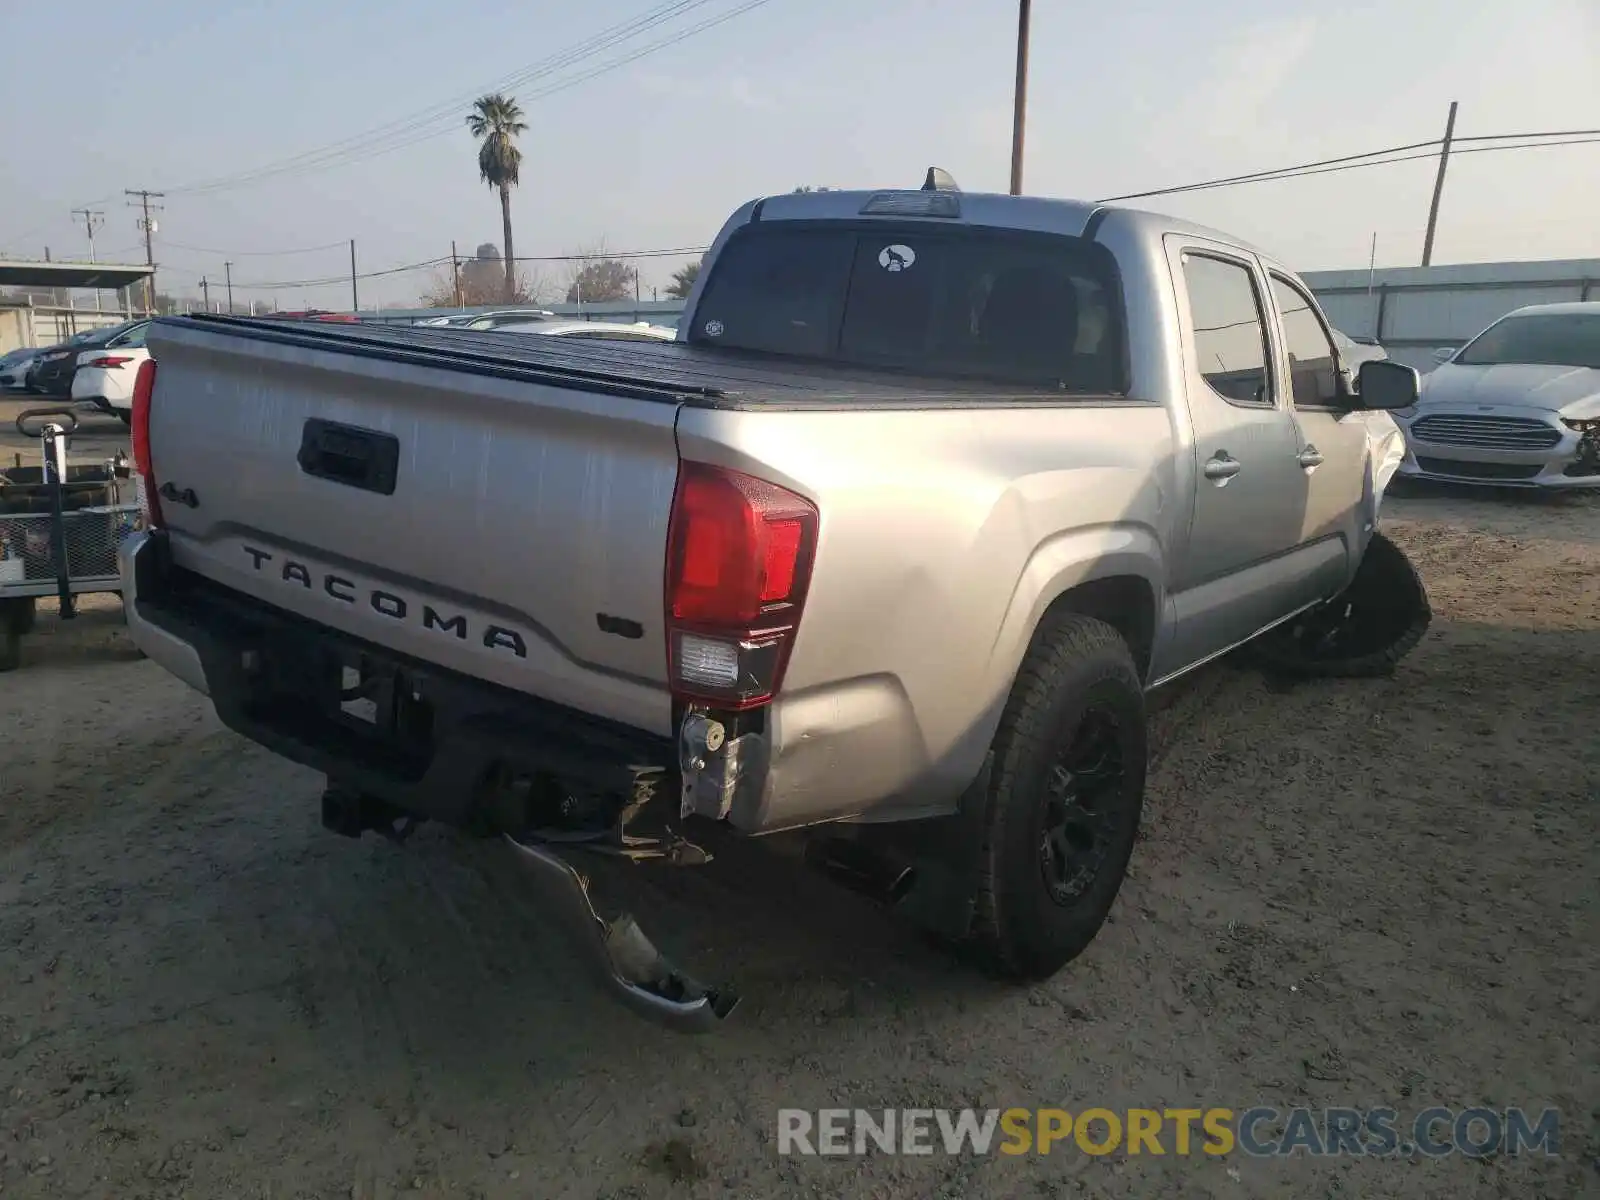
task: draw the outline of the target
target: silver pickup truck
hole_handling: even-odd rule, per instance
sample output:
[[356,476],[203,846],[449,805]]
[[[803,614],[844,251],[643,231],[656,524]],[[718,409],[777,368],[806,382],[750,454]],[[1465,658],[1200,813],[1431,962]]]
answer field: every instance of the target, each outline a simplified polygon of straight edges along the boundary
[[659,954],[630,917],[603,919],[574,860],[701,864],[720,838],[798,830],[812,861],[1020,980],[1048,976],[1087,947],[1112,906],[1135,842],[1144,787],[1146,693],[1249,641],[1279,670],[1358,675],[1390,669],[1427,627],[1427,600],[1406,558],[1373,527],[1404,442],[1385,411],[1416,401],[1416,372],[1388,361],[1343,370],[1327,324],[1303,282],[1277,260],[1224,234],[1142,211],[934,187],[917,190],[779,195],[744,205],[716,237],[674,343],[514,339],[471,331],[193,317],[157,320],[134,403],[133,434],[150,526],[122,552],[132,637],[149,657],[206,694],[232,729],[327,776],[322,819],[337,833],[402,835],[425,818],[507,840],[609,988],[637,1010],[681,1029],[712,1028],[733,1008],[733,990],[700,983]]

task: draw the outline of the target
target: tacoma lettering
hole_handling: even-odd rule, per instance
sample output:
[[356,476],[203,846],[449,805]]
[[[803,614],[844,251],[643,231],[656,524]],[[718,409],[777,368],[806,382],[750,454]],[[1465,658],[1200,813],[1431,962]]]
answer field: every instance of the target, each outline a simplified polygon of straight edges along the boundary
[[[346,604],[355,604],[363,599],[374,612],[398,622],[414,618],[419,609],[422,629],[442,633],[465,642],[471,633],[467,614],[443,614],[428,603],[417,604],[401,595],[379,588],[367,589],[345,577],[330,573],[316,572],[308,565],[287,558],[279,560],[271,553],[245,544],[243,548],[257,571],[263,571],[266,564],[277,563],[275,570],[283,582],[296,584],[308,590],[320,590],[329,597]],[[486,625],[478,637],[485,649],[507,651],[524,660],[528,652],[525,637],[517,630],[497,625]]]
[[467,622],[464,616],[458,615],[445,619],[430,605],[424,605],[423,614],[423,628],[434,629],[454,634],[457,638],[465,640],[467,636]]

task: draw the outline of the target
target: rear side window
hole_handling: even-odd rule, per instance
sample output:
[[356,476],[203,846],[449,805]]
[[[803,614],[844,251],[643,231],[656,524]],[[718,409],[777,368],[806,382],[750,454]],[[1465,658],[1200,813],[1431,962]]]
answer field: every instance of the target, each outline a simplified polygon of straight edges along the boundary
[[1267,339],[1263,305],[1251,270],[1241,263],[1194,253],[1185,253],[1181,262],[1188,296],[1198,370],[1210,388],[1232,404],[1271,405],[1273,401],[1267,364]]
[[936,375],[976,378],[1084,393],[1124,392],[1123,322],[1113,260],[1106,248],[1074,238],[963,229],[933,232],[884,226],[751,229],[733,237],[712,270],[690,334],[690,341]]
[[1334,404],[1338,397],[1337,375],[1338,365],[1335,347],[1310,301],[1299,289],[1277,275],[1272,275],[1271,281],[1274,298],[1280,314],[1285,344],[1289,360],[1292,396],[1296,407],[1316,408]]

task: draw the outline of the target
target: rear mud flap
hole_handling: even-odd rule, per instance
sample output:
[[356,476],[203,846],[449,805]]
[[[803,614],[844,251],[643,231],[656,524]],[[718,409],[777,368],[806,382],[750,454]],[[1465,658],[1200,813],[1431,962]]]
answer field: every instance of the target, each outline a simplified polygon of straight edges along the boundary
[[604,990],[641,1016],[680,1032],[703,1033],[716,1028],[734,1011],[739,997],[729,988],[712,988],[691,978],[662,956],[629,913],[608,921],[595,910],[586,880],[570,863],[549,848],[506,839],[538,889],[547,908],[567,934],[592,975]]

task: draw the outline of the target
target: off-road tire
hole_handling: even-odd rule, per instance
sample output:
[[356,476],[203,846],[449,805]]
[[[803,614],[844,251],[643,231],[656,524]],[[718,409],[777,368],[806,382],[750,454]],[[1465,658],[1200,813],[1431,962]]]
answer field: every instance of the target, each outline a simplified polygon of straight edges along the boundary
[[[1391,675],[1399,662],[1419,644],[1431,625],[1432,613],[1424,584],[1405,552],[1383,534],[1374,532],[1351,584],[1336,599],[1262,636],[1250,647],[1252,656],[1266,669],[1285,675],[1306,678],[1375,678]],[[1345,612],[1353,626],[1333,648],[1318,649],[1316,636]]]
[[[1114,628],[1099,620],[1071,612],[1049,617],[1036,634],[1016,678],[993,743],[993,765],[984,799],[980,866],[973,925],[968,947],[991,970],[1017,980],[1045,979],[1083,952],[1103,925],[1124,878],[1138,830],[1146,772],[1145,700],[1140,678],[1128,646]],[[1042,861],[1048,853],[1045,828],[1051,781],[1059,757],[1091,721],[1101,726],[1114,717],[1115,733],[1109,736],[1123,763],[1120,781],[1106,798],[1106,846],[1081,895],[1067,902],[1054,898]]]

